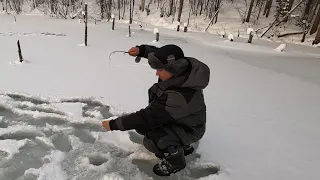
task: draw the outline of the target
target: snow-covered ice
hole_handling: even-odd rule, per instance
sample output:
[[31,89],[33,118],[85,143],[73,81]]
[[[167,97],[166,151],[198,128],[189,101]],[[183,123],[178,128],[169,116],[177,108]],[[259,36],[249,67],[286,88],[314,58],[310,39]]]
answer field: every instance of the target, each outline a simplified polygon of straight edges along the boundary
[[[61,20],[35,16],[17,16],[17,23],[12,23],[12,16],[0,15],[0,55],[0,180],[27,179],[145,179],[163,179],[152,174],[152,166],[157,159],[141,145],[142,137],[133,131],[125,132],[105,132],[101,125],[102,120],[141,109],[147,105],[147,90],[157,79],[154,72],[143,58],[140,63],[134,63],[134,58],[121,54],[114,54],[109,67],[109,54],[116,50],[127,50],[133,46],[146,43],[158,46],[172,43],[180,46],[184,49],[186,56],[192,56],[208,64],[211,70],[210,84],[204,91],[207,107],[207,131],[204,137],[196,147],[196,153],[187,158],[188,167],[167,179],[253,180],[286,179],[294,180],[307,179],[320,179],[318,168],[320,144],[317,139],[320,135],[318,130],[320,115],[320,52],[313,48],[287,44],[286,50],[281,53],[274,51],[280,44],[257,40],[253,40],[253,44],[249,44],[243,39],[237,39],[232,42],[204,33],[188,32],[184,33],[158,27],[161,34],[161,40],[154,44],[153,25],[141,32],[137,23],[130,26],[136,33],[131,37],[126,37],[128,29],[126,24],[116,24],[116,31],[110,30],[111,23],[103,22],[96,24],[88,23],[88,47],[78,46],[83,43],[84,24],[80,24],[75,20]],[[16,42],[19,38],[23,56],[29,62],[22,64],[9,64],[18,60]],[[216,175],[216,166],[220,166],[220,171]],[[41,35],[45,32],[52,35]],[[64,34],[59,36],[51,34]]]

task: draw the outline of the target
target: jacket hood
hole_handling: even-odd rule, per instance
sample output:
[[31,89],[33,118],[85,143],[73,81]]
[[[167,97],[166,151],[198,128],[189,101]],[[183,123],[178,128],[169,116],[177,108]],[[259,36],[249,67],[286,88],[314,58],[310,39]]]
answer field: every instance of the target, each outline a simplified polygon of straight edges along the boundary
[[202,89],[206,88],[209,83],[210,77],[210,71],[209,67],[205,64],[194,58],[187,58],[191,64],[191,70],[189,75],[185,82],[183,83],[181,87],[187,87],[195,89]]
[[[187,73],[181,76],[171,78],[171,79],[164,81],[159,80],[159,82],[155,85],[161,89],[161,91],[168,89],[170,87],[187,87],[189,88],[202,90],[202,89],[206,88],[209,83],[210,74],[210,70],[208,66],[205,64],[194,58],[189,57],[184,59],[186,59],[189,61],[190,67],[190,68]],[[161,92],[156,92],[157,94]]]

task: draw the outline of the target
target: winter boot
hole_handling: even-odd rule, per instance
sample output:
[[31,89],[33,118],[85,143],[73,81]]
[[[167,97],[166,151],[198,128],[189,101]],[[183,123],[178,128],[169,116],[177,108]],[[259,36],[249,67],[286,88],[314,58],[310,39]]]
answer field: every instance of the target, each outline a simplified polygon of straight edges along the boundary
[[[184,156],[187,156],[193,153],[194,151],[194,150],[193,146],[188,145],[184,145],[186,146],[183,146],[184,154]],[[155,154],[156,157],[160,159],[163,159],[164,157],[164,155]]]
[[170,153],[166,153],[164,158],[162,159],[160,163],[156,164],[153,169],[153,171],[156,175],[161,176],[170,176],[170,174],[175,173],[185,168],[186,166],[186,160],[185,160],[183,147],[178,147],[172,146],[168,148],[168,152]]
[[184,156],[187,156],[193,153],[194,151],[194,150],[193,146],[188,145],[184,145],[186,146],[183,146],[184,152]]

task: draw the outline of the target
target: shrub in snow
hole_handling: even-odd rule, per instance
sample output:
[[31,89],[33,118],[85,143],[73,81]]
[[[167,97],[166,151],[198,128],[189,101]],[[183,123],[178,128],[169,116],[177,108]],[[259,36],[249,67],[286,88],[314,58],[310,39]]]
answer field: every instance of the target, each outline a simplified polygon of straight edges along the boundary
[[233,34],[229,34],[228,36],[228,40],[233,41],[234,41],[234,35]]
[[276,48],[276,51],[281,52],[283,52],[285,50],[286,46],[286,44],[282,44]]

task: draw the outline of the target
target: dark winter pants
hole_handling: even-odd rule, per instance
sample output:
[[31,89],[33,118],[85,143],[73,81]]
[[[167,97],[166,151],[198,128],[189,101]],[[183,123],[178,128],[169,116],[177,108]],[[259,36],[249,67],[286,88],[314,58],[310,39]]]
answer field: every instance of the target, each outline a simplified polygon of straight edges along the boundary
[[143,144],[147,150],[148,150],[162,157],[163,153],[168,152],[168,148],[171,146],[182,146],[181,140],[180,139],[171,129],[167,128],[159,128],[155,129],[151,130],[153,131],[149,131],[144,134],[140,132],[137,130],[138,133],[144,135]]

